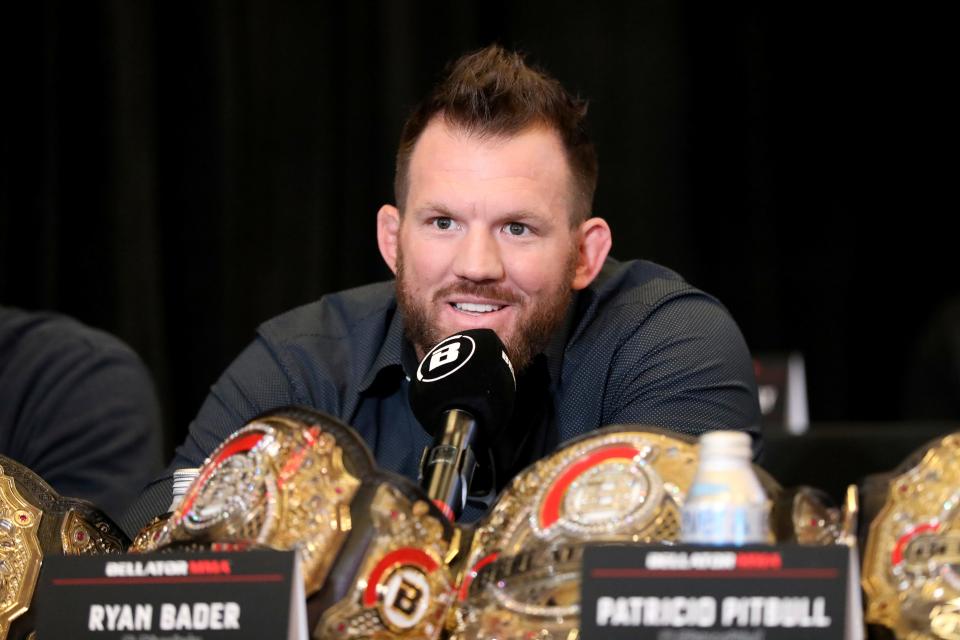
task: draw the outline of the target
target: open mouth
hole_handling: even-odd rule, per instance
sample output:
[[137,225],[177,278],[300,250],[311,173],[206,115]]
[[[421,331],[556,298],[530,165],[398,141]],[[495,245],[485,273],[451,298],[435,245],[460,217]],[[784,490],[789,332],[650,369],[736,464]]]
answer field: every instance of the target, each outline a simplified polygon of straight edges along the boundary
[[458,311],[477,314],[482,314],[494,312],[503,308],[503,305],[488,304],[464,302],[454,302],[450,305]]

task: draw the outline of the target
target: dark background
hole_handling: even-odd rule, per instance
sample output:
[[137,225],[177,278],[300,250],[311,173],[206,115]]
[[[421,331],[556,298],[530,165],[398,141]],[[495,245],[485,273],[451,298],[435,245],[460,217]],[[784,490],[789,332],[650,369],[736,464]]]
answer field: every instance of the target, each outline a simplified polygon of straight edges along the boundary
[[266,318],[328,292],[388,277],[375,246],[375,211],[391,198],[393,152],[403,118],[451,58],[494,41],[524,50],[573,90],[590,99],[591,125],[600,155],[601,176],[595,210],[612,223],[615,257],[645,257],[673,268],[727,304],[755,352],[800,350],[805,354],[813,421],[884,421],[923,416],[929,407],[904,397],[919,340],[935,311],[959,293],[953,225],[955,198],[937,193],[957,176],[944,96],[956,80],[947,56],[946,18],[917,8],[881,11],[874,5],[686,2],[359,2],[23,2],[0,18],[0,303],[58,310],[121,336],[144,356],[161,390],[170,443],[178,441],[210,385]]

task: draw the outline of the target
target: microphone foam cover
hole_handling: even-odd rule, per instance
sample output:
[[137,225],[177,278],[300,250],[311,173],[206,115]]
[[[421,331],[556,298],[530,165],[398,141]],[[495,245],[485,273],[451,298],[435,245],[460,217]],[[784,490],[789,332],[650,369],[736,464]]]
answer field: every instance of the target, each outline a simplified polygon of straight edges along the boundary
[[459,332],[441,341],[428,352],[420,363],[410,385],[410,404],[416,418],[431,435],[436,436],[443,424],[445,411],[456,409],[468,412],[477,420],[482,437],[493,439],[508,423],[512,413],[516,386],[514,372],[502,343],[494,331],[489,329],[471,329]]

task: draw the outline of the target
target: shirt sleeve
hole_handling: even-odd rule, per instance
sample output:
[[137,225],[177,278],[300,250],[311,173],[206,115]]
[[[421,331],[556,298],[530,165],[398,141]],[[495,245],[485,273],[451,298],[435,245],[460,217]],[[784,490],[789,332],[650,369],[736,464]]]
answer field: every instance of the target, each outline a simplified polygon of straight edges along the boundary
[[295,391],[281,360],[267,341],[259,336],[233,361],[213,386],[195,419],[191,422],[185,441],[176,449],[174,457],[167,469],[148,486],[118,523],[131,537],[155,516],[166,512],[171,500],[173,472],[178,469],[199,467],[220,443],[253,418],[271,408],[305,402]]
[[281,361],[263,338],[257,338],[235,360],[212,387],[197,416],[191,424],[186,440],[177,449],[169,472],[179,468],[200,466],[207,456],[231,434],[253,418],[269,409],[305,401],[296,392]]
[[616,353],[609,374],[603,410],[605,424],[639,423],[664,427],[691,435],[699,435],[709,430],[728,429],[749,431],[758,444],[760,415],[751,357],[741,332],[727,311],[713,299],[704,295],[684,295],[670,300],[655,309],[627,339]]

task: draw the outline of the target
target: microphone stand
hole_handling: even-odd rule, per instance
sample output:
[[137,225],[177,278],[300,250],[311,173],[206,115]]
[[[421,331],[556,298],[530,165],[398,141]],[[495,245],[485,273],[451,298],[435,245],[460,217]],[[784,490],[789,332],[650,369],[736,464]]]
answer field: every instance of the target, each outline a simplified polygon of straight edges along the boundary
[[444,514],[451,522],[456,521],[463,511],[472,478],[477,465],[475,455],[471,446],[478,434],[479,428],[475,418],[465,411],[454,409],[446,412],[440,436],[433,446],[424,450],[420,465],[420,483],[426,490],[428,497]]

